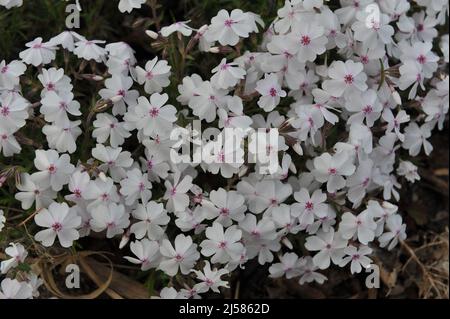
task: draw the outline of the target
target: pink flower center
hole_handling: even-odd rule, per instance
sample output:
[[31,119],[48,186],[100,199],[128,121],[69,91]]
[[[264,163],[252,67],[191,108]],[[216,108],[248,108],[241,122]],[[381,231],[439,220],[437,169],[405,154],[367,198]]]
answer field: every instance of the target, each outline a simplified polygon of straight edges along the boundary
[[255,230],[254,229],[251,233],[252,236],[259,238],[261,235],[259,231]]
[[348,74],[344,76],[344,81],[345,83],[350,85],[353,84],[354,78],[352,74]]
[[233,23],[236,23],[231,19],[227,19],[226,21],[225,19],[224,25],[227,27],[231,27]]
[[147,169],[150,170],[153,168],[153,162],[150,160],[148,160],[146,164],[147,165]]
[[368,105],[363,108],[363,113],[365,114],[369,114],[373,112],[373,107],[370,105]]
[[218,155],[217,156],[217,161],[220,163],[224,163],[225,161],[225,155],[223,151],[220,151]]
[[40,43],[36,43],[38,44],[35,44],[31,47],[34,49],[38,49],[42,48],[42,44]]
[[115,124],[113,123],[112,123],[109,125],[111,129],[115,128]]
[[227,70],[230,66],[230,65],[226,63],[221,66],[221,70]]
[[365,56],[361,56],[361,63],[366,64],[370,63],[369,62],[369,59],[367,55],[363,55]]
[[159,115],[159,109],[154,107],[151,110],[150,108],[149,115],[150,117],[155,118]]
[[74,195],[78,198],[81,198],[81,190],[79,189],[75,189],[74,191]]
[[230,211],[229,210],[228,208],[223,208],[220,210],[220,214],[223,216],[229,216]]
[[303,46],[308,46],[311,42],[311,38],[309,36],[305,35],[302,36],[300,41]]
[[10,110],[8,106],[3,106],[0,111],[1,114],[6,117],[7,116],[10,114]]
[[352,260],[357,261],[355,260],[359,260],[360,256],[359,254],[356,254],[352,256]]
[[271,205],[273,206],[278,205],[278,203],[277,199],[273,198],[270,200]]
[[52,91],[55,90],[55,84],[51,82],[49,82],[46,87],[48,91]]
[[173,187],[170,191],[170,195],[172,196],[176,195],[177,192],[176,187]]
[[208,286],[212,286],[214,283],[211,279],[207,278],[205,281],[206,285]]
[[337,173],[337,172],[336,168],[330,168],[328,171],[329,175],[336,175]]
[[0,137],[4,140],[5,140],[9,137],[5,134],[4,134]]
[[139,190],[142,191],[145,189],[145,186],[143,182],[140,182],[139,186]]
[[427,63],[426,62],[426,57],[422,54],[418,56],[417,59],[418,63],[423,64]]
[[4,74],[5,73],[8,71],[8,66],[5,66],[1,68],[0,73]]
[[307,210],[312,210],[314,208],[314,204],[312,202],[308,201],[307,203],[306,201],[305,208]]
[[222,249],[226,248],[227,244],[227,242],[225,241],[221,241],[218,246],[218,247]]
[[48,170],[50,174],[54,174],[56,172],[56,168],[54,164],[51,164],[48,168]]
[[152,72],[150,71],[149,70],[146,74],[146,79],[150,80],[153,79],[154,76]]
[[370,181],[370,178],[365,178],[365,179],[362,184],[364,186],[362,187],[367,187]]
[[418,32],[422,32],[424,29],[424,25],[422,24],[418,24],[417,26],[417,30]]
[[121,89],[120,89],[117,94],[118,95],[124,97],[125,95],[125,90]]
[[58,232],[62,229],[62,227],[61,223],[57,222],[55,222],[52,226],[53,231]]
[[62,101],[62,102],[59,103],[59,107],[60,109],[64,109],[64,111],[67,107],[67,104],[66,103]]
[[271,95],[269,96],[276,97],[277,95],[277,90],[275,88],[271,88],[269,94]]
[[179,262],[183,260],[183,256],[179,254],[176,254],[175,258],[177,262],[178,261]]
[[107,223],[107,228],[115,228],[116,226],[115,222],[111,221],[112,222]]

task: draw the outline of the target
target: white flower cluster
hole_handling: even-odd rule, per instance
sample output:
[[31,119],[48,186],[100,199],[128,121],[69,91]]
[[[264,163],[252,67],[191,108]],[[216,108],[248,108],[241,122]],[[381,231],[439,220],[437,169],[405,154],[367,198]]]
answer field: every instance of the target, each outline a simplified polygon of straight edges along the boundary
[[[299,277],[299,283],[324,282],[327,278],[319,272],[333,265],[344,267],[350,263],[350,273],[358,273],[371,265],[370,255],[381,247],[390,250],[406,237],[405,226],[394,202],[399,200],[400,177],[410,182],[420,179],[417,167],[409,160],[423,151],[428,156],[434,147],[428,141],[434,128],[441,129],[448,112],[448,33],[439,38],[437,29],[446,22],[449,10],[447,1],[419,0],[341,1],[341,7],[333,11],[320,0],[287,0],[278,17],[268,28],[257,52],[247,52],[231,60],[223,58],[206,80],[197,74],[186,76],[178,86],[179,96],[170,100],[179,107],[169,104],[169,95],[163,91],[170,85],[172,68],[167,61],[155,57],[143,66],[138,66],[133,51],[127,44],[90,40],[72,31],[66,31],[46,42],[39,38],[27,44],[18,61],[0,62],[0,149],[5,157],[20,153],[21,148],[14,134],[39,112],[46,122],[42,130],[48,142],[47,150],[35,150],[34,173],[24,173],[15,196],[25,210],[35,207],[35,224],[42,228],[33,238],[44,246],[71,247],[74,241],[93,232],[101,232],[108,238],[122,236],[121,249],[128,244],[133,256],[123,257],[143,270],[158,269],[169,275],[193,276],[198,282],[189,289],[164,288],[160,298],[198,298],[200,294],[229,286],[223,278],[254,258],[262,265],[269,264],[270,277]],[[176,128],[191,129],[178,120],[188,118],[200,119],[207,126],[221,128],[278,128],[279,137],[277,153],[281,160],[276,174],[260,174],[255,165],[226,163],[221,150],[213,163],[175,164],[169,155],[174,144],[169,135]],[[222,10],[206,25],[197,30],[188,25],[189,21],[179,22],[148,34],[157,41],[175,34],[191,38],[202,52],[217,54],[231,52],[229,46],[241,45],[264,24],[257,14],[236,9],[230,12]],[[59,49],[65,49],[83,60],[105,64],[110,75],[98,93],[102,103],[96,105],[92,136],[98,144],[90,151],[80,142],[82,111],[73,94],[74,87],[64,69],[45,66],[54,61]],[[32,104],[22,97],[19,79],[28,68],[39,66],[42,87],[40,103]],[[37,286],[5,278],[0,297],[31,297]],[[6,252],[13,259],[2,262],[2,273],[17,266],[28,255],[20,244],[12,243]],[[126,151],[124,144],[133,134],[144,148],[143,154]],[[212,189],[201,177],[224,176],[222,187]],[[146,1],[120,0],[120,11],[130,11]],[[307,237],[304,248],[311,253],[301,257],[297,238],[301,234]],[[91,156],[85,163],[74,155],[78,149]],[[374,5],[380,11],[373,17],[367,8]],[[0,231],[6,219],[0,213]],[[93,75],[89,80],[102,81],[102,77]],[[2,5],[11,5],[16,2],[0,0]],[[92,134],[86,126],[83,134]]]

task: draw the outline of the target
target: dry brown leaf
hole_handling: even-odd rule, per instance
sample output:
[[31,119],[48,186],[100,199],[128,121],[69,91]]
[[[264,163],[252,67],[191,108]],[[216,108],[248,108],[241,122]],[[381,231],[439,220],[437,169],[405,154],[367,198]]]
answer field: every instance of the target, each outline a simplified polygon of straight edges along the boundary
[[[142,283],[140,283],[133,280],[119,272],[113,271],[112,279],[110,283],[109,288],[113,290],[117,293],[124,298],[131,299],[149,299],[149,293]],[[100,280],[104,280],[107,276],[108,272],[108,267],[97,261],[91,258],[86,258],[85,260],[95,271]]]

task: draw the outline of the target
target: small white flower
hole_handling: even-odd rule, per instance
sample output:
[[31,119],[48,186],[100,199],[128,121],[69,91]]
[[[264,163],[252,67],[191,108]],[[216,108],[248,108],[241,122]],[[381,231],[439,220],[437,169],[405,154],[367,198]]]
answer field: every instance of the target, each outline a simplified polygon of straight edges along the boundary
[[164,258],[162,262],[160,263],[159,268],[170,276],[175,276],[178,272],[180,268],[181,273],[186,275],[190,273],[196,262],[200,257],[200,255],[197,250],[197,245],[193,243],[191,236],[187,236],[180,234],[175,238],[174,247],[167,238],[163,240],[160,247],[160,252]]
[[342,215],[342,219],[339,225],[339,232],[344,239],[350,239],[356,236],[362,244],[366,245],[374,239],[377,226],[373,219],[374,218],[370,210],[365,210],[356,216],[348,211]]
[[156,57],[152,60],[147,62],[144,70],[141,66],[136,67],[137,79],[139,84],[144,84],[144,88],[146,93],[151,94],[156,93],[160,93],[164,87],[167,87],[170,83],[169,79],[171,72],[171,66],[168,65],[167,61],[163,60],[158,61],[158,57]]
[[104,61],[107,54],[106,50],[97,44],[103,44],[106,42],[102,40],[88,40],[83,38],[78,41],[75,44],[74,54],[78,56],[78,58],[83,59],[88,61],[93,60],[100,63],[100,62]]
[[132,205],[139,199],[141,199],[143,203],[147,203],[151,199],[152,193],[151,191],[152,185],[148,178],[148,174],[142,174],[141,170],[137,168],[134,168],[126,172],[126,178],[120,181],[121,188],[120,189],[120,193],[125,196],[125,201],[127,205]]
[[67,113],[75,116],[79,116],[81,115],[79,102],[73,100],[74,95],[71,93],[63,93],[58,95],[53,91],[49,91],[41,101],[42,107],[41,105],[40,111],[44,116],[45,120],[48,122],[54,122],[56,121],[61,122],[68,119]]
[[150,102],[146,97],[139,97],[137,106],[135,108],[135,113],[138,118],[136,125],[136,129],[142,130],[144,135],[154,137],[160,135],[164,136],[169,134],[172,128],[173,123],[178,119],[176,115],[177,111],[173,105],[165,105],[169,98],[167,94],[153,93],[150,98]]
[[345,180],[343,176],[348,176],[352,175],[355,171],[355,167],[346,152],[342,151],[331,156],[329,153],[325,153],[318,157],[314,158],[314,168],[313,173],[317,181],[323,183],[327,182],[327,191],[330,193],[334,193],[345,186]]
[[423,145],[423,147],[426,155],[429,156],[433,148],[432,144],[427,140],[431,135],[431,127],[427,124],[423,124],[420,128],[416,122],[411,122],[405,129],[405,139],[403,143],[403,148],[408,149],[411,156],[417,156],[420,152]]
[[15,194],[15,198],[21,202],[21,207],[26,210],[30,208],[35,201],[35,208],[38,209],[48,207],[53,201],[57,195],[56,191],[50,188],[50,184],[48,182],[46,185],[42,178],[35,173],[30,176],[28,173],[21,174],[20,182],[17,186],[17,190],[21,191]]
[[230,13],[222,8],[218,13],[211,21],[211,24],[205,34],[206,39],[211,42],[218,41],[222,46],[229,45],[235,46],[238,42],[240,37],[247,38],[253,30],[254,18],[250,14],[246,13],[239,9],[235,9]]
[[389,216],[387,219],[386,224],[388,231],[381,235],[378,239],[380,243],[380,247],[388,247],[388,250],[392,250],[398,243],[398,242],[406,239],[406,224],[403,224],[401,216],[397,214]]
[[180,172],[175,172],[173,184],[168,180],[165,181],[164,184],[166,188],[166,191],[164,195],[164,199],[167,200],[167,210],[171,212],[180,212],[184,210],[189,204],[189,196],[186,194],[192,186],[192,177],[188,175],[181,180],[180,179]]
[[300,224],[305,225],[311,225],[314,221],[314,217],[321,218],[326,216],[328,212],[328,208],[326,202],[327,196],[321,190],[317,190],[313,192],[312,196],[310,196],[308,190],[305,188],[301,188],[298,192],[294,193],[294,197],[297,202],[292,205],[292,215],[299,218]]
[[75,167],[70,163],[70,156],[67,154],[62,154],[61,156],[54,150],[36,150],[35,153],[34,165],[40,171],[34,174],[36,179],[40,182],[46,184],[50,184],[53,190],[60,191],[64,185],[68,183],[70,178],[70,174],[74,171]]
[[240,242],[242,235],[242,231],[240,230],[234,225],[228,228],[224,232],[224,227],[220,223],[214,222],[212,226],[207,228],[205,232],[207,239],[203,241],[200,245],[202,249],[201,252],[203,255],[208,257],[212,256],[211,261],[213,263],[220,263],[224,264],[230,261],[239,260],[244,247]]
[[111,238],[124,232],[124,229],[128,227],[130,223],[129,218],[129,214],[125,211],[125,207],[122,205],[114,203],[111,203],[106,206],[101,204],[92,209],[92,216],[91,225],[92,229],[96,232],[100,232],[106,229],[106,237]]
[[372,254],[372,249],[367,246],[362,245],[358,248],[353,246],[349,246],[343,250],[348,257],[344,257],[340,265],[342,268],[350,262],[351,262],[351,273],[353,274],[361,272],[362,268],[366,269],[370,267],[372,260],[366,256]]
[[158,203],[151,201],[146,204],[147,205],[138,204],[136,208],[132,213],[133,217],[141,221],[133,224],[130,229],[130,232],[135,234],[136,238],[140,239],[147,235],[148,238],[152,240],[158,240],[162,238],[164,234],[165,230],[165,226],[170,222],[170,218],[164,208],[162,203]]
[[171,35],[172,33],[176,32],[180,33],[185,36],[188,37],[192,34],[193,29],[186,24],[190,22],[190,20],[188,21],[182,21],[176,22],[168,26],[161,28],[160,32],[163,37],[167,37]]
[[148,270],[152,268],[156,268],[159,264],[161,257],[159,250],[160,250],[158,243],[155,241],[148,240],[146,237],[142,240],[133,242],[130,245],[130,251],[138,258],[126,256],[125,259],[134,264],[141,265],[141,270],[144,271]]
[[213,75],[211,78],[211,82],[213,86],[219,89],[227,89],[234,86],[241,80],[245,78],[246,72],[244,69],[240,68],[237,63],[227,63],[226,58],[223,58],[220,64],[212,70]]
[[345,63],[341,61],[334,61],[330,66],[328,70],[328,74],[331,79],[324,81],[322,86],[324,90],[325,90],[333,96],[338,97],[351,92],[358,91],[362,92],[366,91],[368,87],[366,83],[367,75],[363,71],[363,64],[358,62],[354,62],[351,60],[347,60]]
[[41,242],[43,246],[48,247],[52,246],[57,236],[62,247],[68,248],[72,246],[73,242],[79,238],[79,234],[76,228],[81,225],[81,217],[77,215],[72,211],[69,210],[69,206],[65,203],[57,203],[55,202],[50,205],[48,209],[42,209],[34,218],[37,225],[48,229],[46,229],[39,232],[35,235],[35,240]]
[[219,289],[221,287],[229,288],[228,282],[221,280],[221,277],[229,273],[228,269],[216,269],[212,270],[210,264],[207,260],[204,267],[203,271],[193,270],[197,277],[197,280],[200,280],[202,282],[195,285],[194,288],[197,293],[204,293],[211,290],[217,293],[221,293]]
[[280,259],[280,263],[273,263],[269,269],[270,277],[274,278],[278,278],[284,275],[289,279],[299,276],[301,273],[300,269],[301,265],[301,262],[298,256],[294,253],[285,253]]
[[105,113],[98,113],[94,122],[93,120],[93,125],[95,128],[92,133],[92,136],[97,139],[97,143],[103,144],[109,139],[110,146],[116,148],[123,144],[125,139],[131,136],[125,122],[121,122],[115,117],[109,114]]
[[325,232],[321,230],[314,236],[307,237],[306,239],[305,248],[311,251],[320,251],[314,255],[313,260],[314,264],[321,269],[327,269],[330,265],[330,261],[331,261],[338,266],[345,254],[344,250],[347,246],[348,241],[341,237],[340,233],[336,233],[331,228],[329,232]]
[[81,121],[72,121],[65,119],[60,122],[55,122],[50,125],[45,125],[42,129],[42,131],[46,136],[49,146],[50,147],[55,149],[59,152],[67,152],[71,154],[76,151],[76,139],[83,133],[80,127]]
[[258,106],[265,110],[263,111],[269,112],[273,110],[280,102],[281,98],[286,96],[288,94],[283,90],[282,90],[277,77],[276,74],[266,74],[263,80],[258,81],[256,87],[256,91],[262,95],[258,101]]
[[11,90],[15,88],[20,82],[20,76],[24,74],[27,68],[25,64],[18,60],[14,60],[7,64],[5,60],[0,62],[0,90]]
[[2,274],[6,274],[9,270],[18,266],[19,264],[24,262],[26,257],[28,256],[28,253],[23,245],[19,243],[18,244],[14,243],[10,243],[10,245],[6,248],[5,249],[5,254],[11,257],[12,258],[2,261],[1,264],[0,268]]
[[19,55],[23,62],[36,66],[48,64],[55,59],[57,47],[48,42],[44,43],[42,38],[39,37],[34,40],[26,44],[27,49],[19,53]]
[[104,172],[109,171],[110,174],[114,181],[119,181],[124,178],[125,178],[126,174],[125,168],[129,168],[133,164],[133,160],[131,157],[131,153],[127,151],[122,152],[122,147],[114,148],[100,144],[97,144],[95,148],[92,149],[92,156],[97,159],[104,163],[98,167]]

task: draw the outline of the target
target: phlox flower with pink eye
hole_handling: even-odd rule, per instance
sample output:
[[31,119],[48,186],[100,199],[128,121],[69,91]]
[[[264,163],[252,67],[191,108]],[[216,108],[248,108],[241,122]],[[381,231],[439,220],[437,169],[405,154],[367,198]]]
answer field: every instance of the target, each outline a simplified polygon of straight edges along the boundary
[[92,136],[96,139],[98,144],[104,144],[109,138],[109,144],[113,147],[118,147],[124,143],[125,139],[131,136],[129,131],[125,122],[121,122],[115,117],[109,114],[98,113],[96,117],[97,118],[93,121],[93,125],[95,128],[92,133]]
[[5,250],[5,254],[12,258],[10,258],[2,261],[0,267],[1,272],[2,274],[6,274],[9,270],[16,267],[21,263],[23,263],[28,255],[27,251],[23,245],[19,243],[10,243],[10,244]]
[[217,15],[211,19],[211,24],[205,34],[205,38],[209,41],[218,41],[222,45],[230,45],[235,46],[238,42],[240,37],[247,38],[254,28],[253,28],[255,19],[252,15],[239,9],[235,9],[230,13],[225,10],[220,10]]
[[206,229],[205,234],[207,239],[200,244],[201,250],[201,254],[208,257],[212,256],[210,261],[213,263],[226,263],[233,260],[238,260],[245,247],[240,242],[242,235],[242,231],[238,229],[235,225],[224,230],[224,227],[215,221],[212,226]]
[[161,255],[159,251],[159,246],[158,242],[154,241],[145,238],[141,240],[130,243],[130,250],[136,257],[125,256],[124,258],[131,263],[140,265],[143,272],[152,268],[156,268],[159,264],[161,259]]
[[8,63],[4,59],[0,63],[0,90],[11,90],[19,84],[19,77],[26,71],[26,67],[24,63],[18,60],[14,60]]
[[19,55],[23,62],[30,64],[36,67],[42,65],[48,64],[55,59],[57,47],[48,42],[43,42],[43,38],[39,37],[34,40],[26,44],[27,49],[21,52]]
[[163,237],[165,230],[165,226],[170,222],[170,218],[164,208],[162,203],[157,204],[156,202],[150,201],[144,205],[142,204],[138,204],[135,210],[132,211],[133,217],[140,221],[133,224],[130,229],[130,232],[135,234],[137,239],[141,239],[145,236],[152,240],[158,240]]
[[42,209],[34,218],[37,225],[41,227],[48,228],[35,234],[35,239],[43,244],[41,245],[48,247],[52,246],[57,236],[60,245],[66,248],[72,246],[73,242],[79,238],[79,234],[77,229],[81,224],[81,217],[73,213],[73,211],[69,210],[69,206],[65,203],[58,203],[54,202],[49,205],[48,209]]
[[57,193],[51,188],[49,183],[45,183],[39,174],[34,172],[31,176],[27,173],[21,173],[20,183],[16,185],[18,191],[15,195],[15,199],[20,200],[22,209],[29,209],[34,203],[37,210],[38,209],[44,208],[49,206],[57,196]]
[[163,257],[163,259],[159,266],[159,268],[169,275],[172,276],[176,275],[179,271],[183,274],[188,274],[191,270],[200,256],[197,250],[197,245],[193,243],[191,236],[187,236],[180,234],[175,238],[174,247],[168,239],[163,239],[160,248],[160,252]]
[[229,284],[225,281],[220,278],[230,272],[226,269],[212,269],[210,264],[207,260],[204,267],[203,271],[199,271],[195,270],[194,271],[197,277],[196,279],[202,282],[195,285],[194,288],[197,293],[204,293],[210,290],[219,293],[219,288],[222,287],[229,288]]
[[155,57],[154,59],[147,62],[145,66],[145,69],[139,66],[136,67],[136,71],[137,80],[139,84],[144,85],[145,92],[149,94],[156,93],[161,93],[162,89],[166,87],[170,84],[169,77],[171,73],[171,66],[169,66],[167,61],[163,60],[158,61],[158,57]]
[[130,223],[129,217],[129,213],[125,211],[125,208],[122,204],[111,203],[107,205],[101,204],[92,209],[91,213],[92,215],[92,220],[90,224],[92,229],[96,232],[100,232],[106,230],[106,237],[111,238],[124,232],[124,229],[128,227]]

